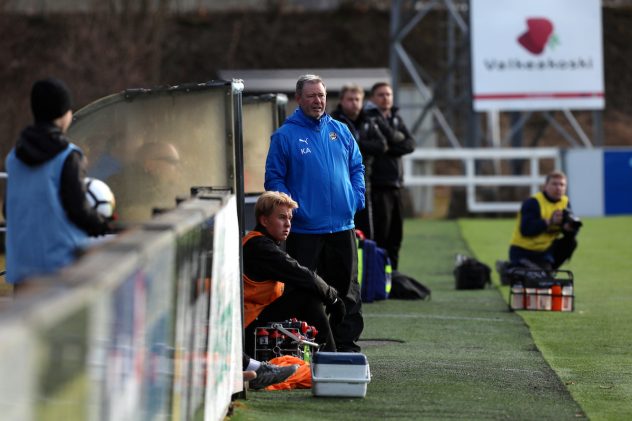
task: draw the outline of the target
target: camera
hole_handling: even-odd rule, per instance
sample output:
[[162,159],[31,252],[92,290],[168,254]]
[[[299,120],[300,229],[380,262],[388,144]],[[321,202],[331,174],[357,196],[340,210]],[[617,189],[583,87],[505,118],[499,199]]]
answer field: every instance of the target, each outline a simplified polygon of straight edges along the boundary
[[577,231],[583,224],[579,217],[575,216],[570,209],[563,209],[562,226],[569,224],[571,227],[573,231]]

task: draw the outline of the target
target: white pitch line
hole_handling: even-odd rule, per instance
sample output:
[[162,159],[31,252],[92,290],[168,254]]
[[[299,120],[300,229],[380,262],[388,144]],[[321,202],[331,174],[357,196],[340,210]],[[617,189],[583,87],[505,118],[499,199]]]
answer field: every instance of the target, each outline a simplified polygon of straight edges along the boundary
[[513,320],[494,318],[471,317],[455,316],[441,316],[435,315],[417,314],[403,313],[399,314],[389,313],[371,314],[363,313],[363,318],[385,318],[383,317],[392,318],[416,318],[427,319],[450,320],[461,320],[482,321],[497,322],[506,323],[523,324],[523,320]]
[[[492,367],[486,367],[486,370],[506,371],[515,372],[525,372],[533,374],[544,374],[542,371],[538,370],[525,369],[506,367],[490,366]],[[444,363],[433,361],[426,361],[423,363],[432,366],[438,366],[450,368],[461,369],[470,369],[473,367],[470,365],[462,364],[458,364]]]

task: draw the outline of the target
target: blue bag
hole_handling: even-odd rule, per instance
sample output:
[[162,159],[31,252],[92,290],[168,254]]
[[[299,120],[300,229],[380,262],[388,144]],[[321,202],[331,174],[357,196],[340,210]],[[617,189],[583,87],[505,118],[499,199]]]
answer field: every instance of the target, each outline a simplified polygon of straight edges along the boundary
[[359,264],[358,277],[361,287],[361,297],[363,302],[369,303],[378,300],[384,300],[388,297],[391,287],[391,264],[387,252],[383,249],[377,246],[373,240],[366,239],[359,241],[358,250],[359,254],[358,259]]

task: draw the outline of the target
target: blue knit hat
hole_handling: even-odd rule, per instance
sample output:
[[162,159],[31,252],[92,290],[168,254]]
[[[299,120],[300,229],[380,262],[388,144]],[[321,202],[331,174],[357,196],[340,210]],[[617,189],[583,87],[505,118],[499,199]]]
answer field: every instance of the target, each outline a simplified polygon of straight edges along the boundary
[[39,80],[34,83],[31,93],[31,107],[34,118],[36,122],[50,122],[64,115],[72,106],[72,101],[70,92],[66,85],[61,80],[54,78],[46,78],[48,79]]

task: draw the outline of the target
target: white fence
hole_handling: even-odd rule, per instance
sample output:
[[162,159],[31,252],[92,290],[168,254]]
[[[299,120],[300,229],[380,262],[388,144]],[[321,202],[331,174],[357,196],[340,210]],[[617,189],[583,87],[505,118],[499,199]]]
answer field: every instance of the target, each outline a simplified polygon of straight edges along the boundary
[[[544,181],[546,174],[540,174],[540,160],[554,160],[554,168],[561,169],[561,151],[557,148],[491,148],[471,149],[461,148],[459,149],[416,149],[413,153],[403,157],[404,171],[404,183],[406,187],[419,186],[466,186],[467,200],[467,207],[470,212],[518,212],[521,202],[482,202],[477,199],[476,187],[529,186],[532,194],[536,193]],[[529,175],[476,175],[476,161],[491,160],[500,163],[501,160],[529,160]],[[439,160],[463,161],[465,169],[465,174],[459,175],[423,175],[415,173],[415,164],[421,162],[430,162]]]

